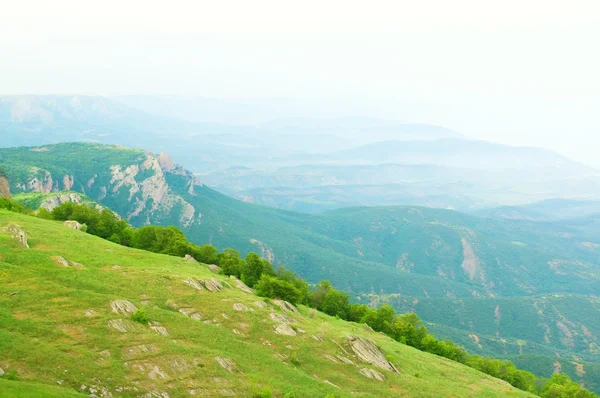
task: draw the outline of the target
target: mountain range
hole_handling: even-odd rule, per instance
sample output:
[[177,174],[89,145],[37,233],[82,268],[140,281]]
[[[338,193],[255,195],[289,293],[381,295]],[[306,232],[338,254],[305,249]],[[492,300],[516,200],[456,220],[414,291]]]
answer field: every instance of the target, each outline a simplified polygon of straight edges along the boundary
[[548,377],[559,364],[561,369],[590,388],[598,390],[600,373],[597,362],[600,310],[597,294],[600,290],[600,269],[597,262],[600,239],[595,218],[544,221],[473,215],[447,210],[408,206],[346,208],[314,215],[279,210],[238,201],[210,189],[193,173],[176,164],[167,153],[157,155],[141,150],[87,143],[72,143],[28,148],[0,149],[0,162],[10,180],[12,194],[34,192],[77,191],[112,209],[136,226],[151,224],[180,226],[192,242],[212,244],[220,248],[233,247],[244,252],[258,251],[275,264],[285,264],[312,284],[325,278],[352,294],[357,302],[390,303],[400,310],[417,311],[439,337],[451,337],[473,351],[518,359],[534,356],[536,361],[523,361],[523,366]]

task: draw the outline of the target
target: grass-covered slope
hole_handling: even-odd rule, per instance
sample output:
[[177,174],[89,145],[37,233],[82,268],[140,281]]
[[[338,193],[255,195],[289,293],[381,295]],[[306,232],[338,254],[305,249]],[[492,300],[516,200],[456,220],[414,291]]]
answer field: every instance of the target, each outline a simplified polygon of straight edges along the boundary
[[[264,309],[256,305],[260,298],[224,284],[233,281],[210,272],[207,266],[182,259],[130,249],[68,228],[59,223],[0,210],[0,226],[16,225],[28,234],[30,249],[24,248],[7,233],[0,233],[0,367],[18,381],[0,378],[1,396],[77,396],[75,391],[107,396],[139,396],[146,393],[172,397],[193,395],[224,396],[249,396],[256,392],[270,390],[276,397],[292,392],[298,397],[341,396],[383,397],[399,395],[425,397],[454,396],[528,396],[504,383],[456,363],[412,349],[356,324],[351,324],[301,307],[298,313],[285,313],[268,301]],[[362,336],[374,341],[400,371],[396,374],[362,362],[353,352],[346,340],[348,334]],[[152,325],[132,321],[130,316],[111,311],[111,303],[116,300],[127,300],[145,311]],[[183,281],[190,278],[205,279],[215,278],[223,283],[222,291],[196,290]],[[288,317],[296,336],[277,335],[274,328],[281,323],[282,316]],[[384,375],[384,382],[368,378],[359,372],[364,368],[375,370]],[[59,255],[71,265],[60,265]],[[198,313],[200,320],[184,315]],[[226,363],[230,371],[221,366],[219,361]],[[344,363],[341,356],[354,363]]]

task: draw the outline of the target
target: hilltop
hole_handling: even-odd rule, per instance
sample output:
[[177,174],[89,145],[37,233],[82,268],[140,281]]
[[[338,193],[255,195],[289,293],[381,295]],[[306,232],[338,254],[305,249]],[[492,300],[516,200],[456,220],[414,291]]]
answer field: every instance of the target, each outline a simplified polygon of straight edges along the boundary
[[[457,396],[529,396],[505,383],[448,360],[415,350],[367,329],[362,325],[345,322],[300,306],[297,312],[281,309],[275,301],[265,300],[236,287],[232,280],[212,272],[208,266],[179,258],[130,249],[66,227],[60,223],[0,210],[0,226],[16,225],[27,234],[30,249],[24,248],[7,233],[0,233],[2,280],[0,284],[0,367],[16,381],[0,378],[3,391],[28,391],[38,397],[77,396],[76,391],[105,397],[116,396],[246,396],[270,393],[297,397],[344,396],[379,397],[402,395],[420,397]],[[349,335],[358,336],[372,342],[386,359],[379,366],[363,362],[354,350]],[[135,323],[131,316],[138,308],[145,308],[150,324]],[[279,334],[275,331],[292,329],[291,333]],[[391,360],[393,367],[383,365]]]

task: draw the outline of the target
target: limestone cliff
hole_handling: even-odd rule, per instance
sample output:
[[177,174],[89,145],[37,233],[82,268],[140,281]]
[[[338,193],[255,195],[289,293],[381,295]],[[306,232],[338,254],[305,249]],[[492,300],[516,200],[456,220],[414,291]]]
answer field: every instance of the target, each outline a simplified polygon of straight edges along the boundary
[[7,178],[2,171],[1,169],[0,172],[0,197],[6,197],[10,198],[11,196],[9,183]]

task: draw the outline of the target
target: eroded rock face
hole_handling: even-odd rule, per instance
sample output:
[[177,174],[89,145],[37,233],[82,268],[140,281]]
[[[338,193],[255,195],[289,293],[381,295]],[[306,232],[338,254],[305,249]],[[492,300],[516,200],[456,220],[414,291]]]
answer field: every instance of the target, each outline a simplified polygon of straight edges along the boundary
[[392,363],[387,360],[385,355],[373,341],[365,338],[353,335],[347,335],[346,339],[355,355],[362,361],[373,365],[387,371],[399,373],[398,369]]
[[110,303],[110,305],[113,313],[119,313],[124,315],[129,316],[133,315],[138,309],[134,304],[126,300],[116,300]]
[[10,186],[7,178],[3,175],[1,169],[0,172],[0,197],[12,198],[11,197],[10,190]]

